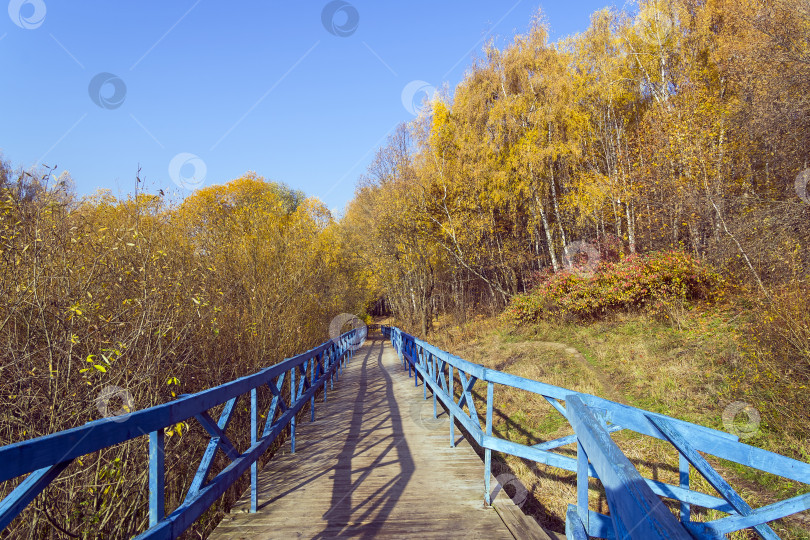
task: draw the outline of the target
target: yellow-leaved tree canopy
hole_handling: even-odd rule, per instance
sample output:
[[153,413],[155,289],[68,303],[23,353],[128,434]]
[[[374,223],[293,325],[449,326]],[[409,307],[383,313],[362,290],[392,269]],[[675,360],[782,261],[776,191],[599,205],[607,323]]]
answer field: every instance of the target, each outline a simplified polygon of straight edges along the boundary
[[[200,189],[175,206],[158,196],[140,194],[119,200],[106,192],[79,200],[71,191],[67,174],[56,180],[14,172],[3,164],[0,186],[0,346],[5,383],[1,393],[0,444],[7,444],[77,426],[102,417],[105,412],[125,412],[171,401],[181,394],[201,391],[256,371],[329,339],[329,322],[340,313],[362,313],[368,298],[361,284],[366,277],[346,237],[322,203],[288,187],[250,173],[227,184]],[[146,452],[140,439],[79,459],[48,489],[48,513],[52,516],[70,515],[70,534],[95,536],[99,531],[115,531],[115,536],[132,536],[146,529]],[[188,456],[201,454],[209,437],[196,422],[181,422],[167,432],[167,504],[176,506],[196,471],[196,461]],[[12,525],[11,537],[45,536],[52,526],[41,510],[32,506]],[[250,419],[241,407],[232,422],[234,443],[244,448]],[[201,535],[215,524],[214,514],[193,525]],[[263,411],[269,406],[269,389],[258,392]],[[215,466],[225,466],[220,455]]]

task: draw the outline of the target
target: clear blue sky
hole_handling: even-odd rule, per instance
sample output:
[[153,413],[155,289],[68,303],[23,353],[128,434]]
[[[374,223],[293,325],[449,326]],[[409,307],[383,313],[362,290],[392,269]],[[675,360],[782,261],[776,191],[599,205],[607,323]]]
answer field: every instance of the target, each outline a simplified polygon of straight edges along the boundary
[[459,0],[392,2],[362,0],[334,3],[321,0],[300,2],[197,0],[146,1],[103,0],[10,0],[8,16],[0,16],[0,48],[2,132],[0,150],[15,166],[54,165],[70,172],[81,195],[105,188],[120,196],[133,191],[138,163],[148,191],[171,190],[186,196],[195,185],[221,184],[250,170],[270,179],[285,182],[339,210],[352,198],[355,182],[385,138],[398,123],[412,119],[411,93],[418,104],[425,86],[454,88],[490,36],[501,46],[527,28],[533,14],[541,6],[551,26],[552,40],[587,29],[590,14],[610,3],[605,0],[560,2]]

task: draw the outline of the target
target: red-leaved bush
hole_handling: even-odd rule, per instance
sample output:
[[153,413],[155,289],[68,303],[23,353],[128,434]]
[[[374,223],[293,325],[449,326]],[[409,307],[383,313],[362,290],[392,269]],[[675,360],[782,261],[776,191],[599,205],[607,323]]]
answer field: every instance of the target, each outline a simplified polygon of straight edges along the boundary
[[531,322],[550,316],[571,315],[583,319],[594,319],[615,311],[646,309],[658,313],[665,311],[669,305],[698,300],[715,300],[722,289],[723,278],[705,263],[686,253],[679,251],[658,251],[640,255],[633,255],[616,262],[601,262],[590,277],[567,271],[541,273],[535,277],[535,285],[530,293],[514,297],[504,313],[507,318],[521,322]]

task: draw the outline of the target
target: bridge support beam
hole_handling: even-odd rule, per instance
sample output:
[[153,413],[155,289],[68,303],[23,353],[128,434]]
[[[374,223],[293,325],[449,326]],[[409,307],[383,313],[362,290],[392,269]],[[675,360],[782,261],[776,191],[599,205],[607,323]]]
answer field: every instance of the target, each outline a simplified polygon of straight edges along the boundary
[[[492,382],[487,382],[486,425],[486,435],[491,437],[493,428],[494,385]],[[491,472],[491,454],[492,452],[490,448],[485,448],[485,469],[484,473],[485,487],[485,502],[487,506],[491,505],[491,488],[490,484]]]
[[[256,388],[252,388],[250,393],[251,411],[250,441],[252,447],[257,441],[257,410],[258,406],[257,397],[257,392]],[[258,496],[257,493],[258,477],[257,462],[254,461],[251,465],[250,469],[251,483],[251,494],[250,513],[256,513],[257,509]]]
[[[455,441],[455,417],[453,412],[449,410],[450,437],[450,444],[453,448],[456,446]],[[449,393],[451,397],[452,401],[455,401],[454,386],[455,377],[454,372],[454,368],[451,364],[450,369],[450,374]]]
[[[310,364],[310,385],[314,386],[316,379],[316,361],[313,357],[308,363]],[[315,421],[315,398],[313,394],[310,400],[310,421],[313,422]]]
[[149,527],[157,525],[165,516],[165,475],[164,431],[162,428],[149,433]]
[[[296,393],[296,377],[295,372],[296,368],[290,369],[290,402],[291,404],[295,403],[297,399]],[[296,420],[296,415],[293,415],[290,422],[290,437],[291,453],[294,454],[295,452],[295,442]]]

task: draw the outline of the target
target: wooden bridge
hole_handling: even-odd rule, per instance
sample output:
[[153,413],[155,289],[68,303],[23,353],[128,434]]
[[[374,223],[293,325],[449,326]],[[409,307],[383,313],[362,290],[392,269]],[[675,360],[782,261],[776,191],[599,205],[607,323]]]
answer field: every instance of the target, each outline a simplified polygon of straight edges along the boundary
[[249,490],[209,538],[213,540],[261,538],[453,538],[457,537],[499,539],[526,538],[549,538],[533,519],[525,516],[501,490],[494,508],[484,506],[481,488],[482,461],[464,437],[457,433],[456,448],[449,443],[447,414],[433,420],[432,412],[406,372],[392,346],[378,334],[358,350],[326,403],[317,405],[316,421],[300,423],[297,429],[295,454],[276,455],[258,476],[258,512],[249,514],[250,496]]
[[[549,538],[534,520],[524,515],[490,474],[493,451],[577,473],[576,499],[567,507],[566,537],[578,540],[589,538],[722,538],[726,534],[751,527],[763,539],[779,538],[766,523],[810,508],[810,492],[754,509],[706,461],[706,454],[810,485],[810,465],[739,442],[733,435],[592,396],[522,378],[465,361],[390,326],[367,341],[365,328],[357,329],[257,373],[166,404],[89,423],[79,427],[0,448],[0,482],[13,481],[15,486],[0,503],[0,529],[5,528],[75,459],[107,447],[145,436],[149,439],[149,527],[138,538],[176,538],[213,505],[241,476],[250,472],[251,486],[210,537],[215,538],[423,537],[428,538]],[[570,423],[572,435],[527,446],[492,434],[496,385],[540,395]],[[212,436],[182,503],[167,514],[165,498],[164,430],[176,423],[193,417]],[[621,429],[668,442],[678,453],[680,474],[677,486],[641,476],[610,436]],[[226,434],[238,400],[250,398],[250,445],[240,452]],[[589,482],[601,484],[610,514],[597,513],[589,508]],[[291,436],[260,473],[257,462],[284,431]],[[693,521],[692,507],[703,507],[727,515],[710,521]],[[714,488],[716,495],[692,489],[689,482],[696,471]],[[213,458],[220,450],[232,461],[221,470],[213,471]],[[258,390],[268,396],[269,408],[259,411]],[[555,450],[571,445],[576,446],[576,457]],[[216,421],[209,412],[215,408],[222,411]]]

